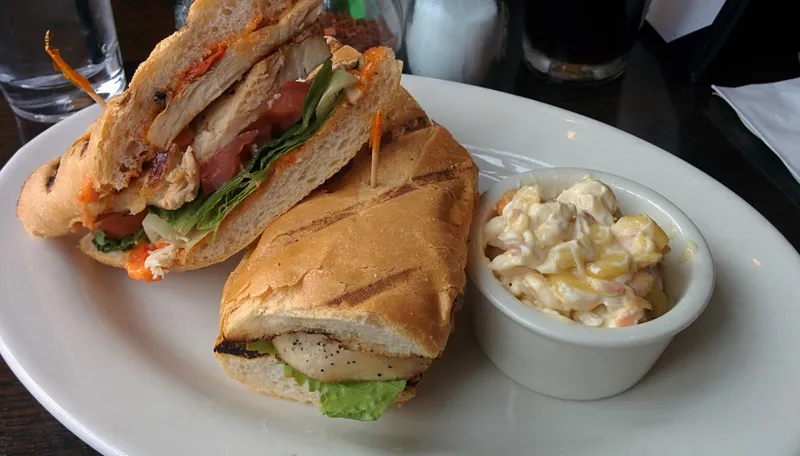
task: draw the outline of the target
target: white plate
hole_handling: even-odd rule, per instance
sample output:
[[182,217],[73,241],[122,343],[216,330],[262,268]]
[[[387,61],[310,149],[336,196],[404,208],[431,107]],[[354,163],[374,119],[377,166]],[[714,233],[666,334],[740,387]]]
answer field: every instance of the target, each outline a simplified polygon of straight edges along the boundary
[[800,336],[795,315],[800,277],[800,256],[768,222],[733,193],[689,165],[644,141],[583,117],[517,97],[451,83],[406,76],[404,84],[428,112],[472,150],[482,171],[481,187],[502,176],[542,165],[587,167],[622,175],[651,187],[683,209],[704,233],[716,262],[717,284],[714,298],[700,319],[676,339],[653,370],[636,388],[614,398],[592,402],[568,402],[540,396],[517,385],[492,366],[478,348],[468,327],[461,326],[449,343],[444,359],[433,365],[418,388],[418,397],[401,409],[391,409],[376,423],[323,419],[314,408],[254,394],[223,375],[210,351],[217,332],[218,302],[226,276],[236,263],[232,261],[198,272],[171,275],[165,282],[149,285],[128,280],[124,271],[108,269],[79,255],[72,239],[46,241],[29,237],[13,214],[18,191],[29,172],[48,158],[62,153],[99,112],[87,110],[53,127],[19,151],[0,173],[0,290],[0,352],[28,389],[66,426],[102,453],[139,455],[308,454],[344,455],[377,454],[592,454],[671,455],[682,454],[800,454]]

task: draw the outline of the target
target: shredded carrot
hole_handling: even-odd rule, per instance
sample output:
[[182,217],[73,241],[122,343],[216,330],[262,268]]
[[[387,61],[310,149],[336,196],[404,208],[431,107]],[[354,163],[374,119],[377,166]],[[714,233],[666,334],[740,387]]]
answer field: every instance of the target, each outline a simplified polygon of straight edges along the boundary
[[55,69],[62,72],[64,77],[86,93],[96,102],[105,109],[106,104],[105,100],[94,91],[89,82],[85,77],[76,71],[67,64],[60,55],[58,49],[51,46],[50,37],[50,32],[48,29],[45,36],[45,50],[53,61]]
[[147,283],[161,280],[160,276],[157,278],[153,276],[152,272],[145,266],[145,262],[151,251],[155,250],[157,246],[147,243],[141,243],[128,252],[124,266],[128,273],[129,277],[135,280],[143,280]]
[[383,110],[379,108],[378,112],[374,116],[371,129],[370,140],[372,152],[372,159],[370,181],[370,186],[374,188],[377,184],[377,170],[379,158],[382,131],[381,126],[383,114]]

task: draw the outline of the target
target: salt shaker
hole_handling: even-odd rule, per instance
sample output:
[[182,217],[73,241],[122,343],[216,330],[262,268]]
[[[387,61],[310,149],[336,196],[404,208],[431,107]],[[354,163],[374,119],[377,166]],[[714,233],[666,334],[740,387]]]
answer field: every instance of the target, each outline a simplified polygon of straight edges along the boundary
[[406,15],[405,51],[409,70],[412,74],[478,85],[488,85],[493,67],[497,67],[506,53],[508,46],[521,47],[521,32],[510,38],[509,30],[509,2],[503,0],[413,0]]

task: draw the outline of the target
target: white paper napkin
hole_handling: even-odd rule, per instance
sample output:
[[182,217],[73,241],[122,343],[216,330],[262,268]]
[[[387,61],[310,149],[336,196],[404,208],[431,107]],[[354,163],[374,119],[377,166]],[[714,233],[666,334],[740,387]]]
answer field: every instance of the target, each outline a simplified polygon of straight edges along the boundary
[[719,87],[712,84],[712,89],[721,97],[730,104],[746,127],[766,144],[782,161],[799,183],[800,181],[800,78],[773,83],[748,85],[736,88]]

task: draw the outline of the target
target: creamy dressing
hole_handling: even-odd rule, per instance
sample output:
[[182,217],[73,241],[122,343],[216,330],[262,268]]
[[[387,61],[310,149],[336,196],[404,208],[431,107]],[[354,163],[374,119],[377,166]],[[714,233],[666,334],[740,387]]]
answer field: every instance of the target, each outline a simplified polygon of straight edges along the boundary
[[[562,192],[555,200],[544,200],[542,190],[537,184],[526,186],[504,196],[498,207],[498,214],[485,224],[485,233],[491,259],[490,266],[505,288],[526,304],[558,319],[593,327],[618,327],[636,325],[665,313],[666,300],[657,266],[668,249],[669,239],[657,223],[644,214],[620,217],[614,192],[607,185],[588,176]],[[658,301],[656,310],[649,300]]]

